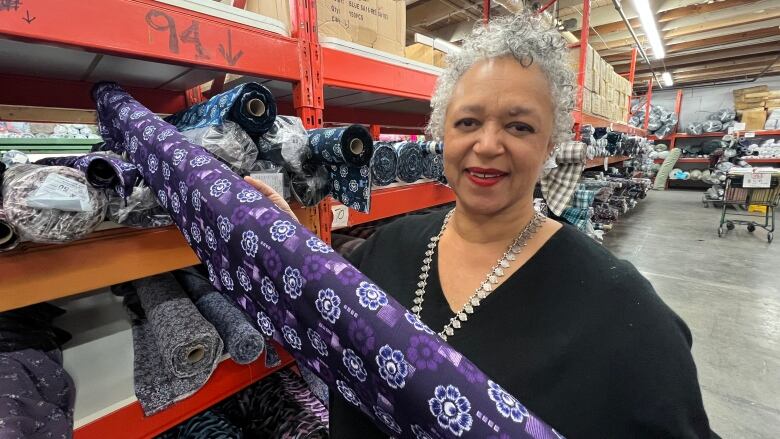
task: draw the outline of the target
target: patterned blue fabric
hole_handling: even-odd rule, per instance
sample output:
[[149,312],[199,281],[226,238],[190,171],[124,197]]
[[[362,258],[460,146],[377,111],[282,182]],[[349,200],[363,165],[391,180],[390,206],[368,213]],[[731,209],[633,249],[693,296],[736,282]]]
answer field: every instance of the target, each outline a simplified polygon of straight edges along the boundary
[[331,194],[335,199],[352,209],[367,213],[370,209],[371,174],[369,165],[374,151],[373,142],[369,132],[363,127],[358,125],[353,125],[348,127],[315,129],[309,131],[309,143],[314,163],[325,164],[330,174]]
[[596,195],[597,191],[593,190],[583,189],[581,185],[574,193],[572,200],[572,207],[582,209],[587,209],[592,206]]
[[442,155],[425,151],[423,158],[423,164],[422,175],[426,178],[435,180],[439,180],[444,174],[444,164]]
[[[555,439],[561,436],[529,412],[518,400],[487,378],[475,382],[474,373],[485,376],[476,366],[438,337],[425,336],[434,332],[320,240],[202,148],[190,143],[179,133],[114,84],[99,84],[94,91],[99,116],[104,126],[116,127],[108,135],[117,140],[128,134],[128,152],[148,185],[157,192],[162,205],[168,208],[182,234],[206,266],[211,284],[240,304],[264,334],[281,342],[298,361],[367,415],[386,434],[402,438],[485,438],[499,433],[513,438]],[[408,346],[422,340],[439,361],[435,370],[418,369],[403,356]],[[160,172],[160,163],[167,163],[173,171],[167,177]]]
[[[272,127],[277,114],[277,108],[272,93],[260,83],[250,82],[214,96],[207,101],[195,105],[187,109],[169,116],[164,120],[174,125],[180,131],[217,125],[222,125],[224,120],[230,120],[236,123],[254,139],[268,131]],[[265,107],[265,111],[262,115],[256,116],[249,110],[248,105],[255,99],[259,99]]]
[[393,146],[385,142],[377,142],[374,146],[374,151],[371,163],[371,168],[374,184],[378,186],[385,186],[396,181],[397,157]]
[[422,149],[418,143],[412,142],[400,142],[393,145],[397,156],[397,163],[396,176],[398,181],[409,183],[415,182],[422,177],[423,165]]
[[85,174],[89,183],[96,188],[112,188],[120,197],[127,198],[132,192],[134,187],[140,178],[140,174],[134,165],[125,161],[118,157],[100,153],[91,153],[81,156],[54,157],[39,159],[35,164],[51,166],[65,166],[80,170]]

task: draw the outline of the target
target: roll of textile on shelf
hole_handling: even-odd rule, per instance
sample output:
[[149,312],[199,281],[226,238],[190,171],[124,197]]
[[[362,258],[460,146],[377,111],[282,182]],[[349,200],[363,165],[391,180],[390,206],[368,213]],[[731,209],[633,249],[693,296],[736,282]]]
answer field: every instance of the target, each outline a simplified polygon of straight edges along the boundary
[[[554,438],[557,433],[526,409],[512,411],[514,420],[505,416],[485,388],[488,376],[423,324],[391,296],[383,291],[318,238],[227,168],[217,163],[205,150],[186,141],[178,132],[164,140],[138,140],[139,146],[130,156],[135,163],[145,163],[151,155],[173,166],[170,181],[144,167],[143,178],[160,195],[190,245],[207,268],[212,285],[238,302],[263,333],[282,343],[300,364],[306,367],[356,406],[366,408],[365,413],[385,434],[408,438],[414,430],[421,434],[452,438],[467,434],[481,438],[495,434],[495,427],[512,438]],[[102,125],[112,129],[107,135],[118,138],[126,131],[136,139],[145,130],[163,131],[170,127],[115,84],[101,83],[93,91]],[[405,361],[395,361],[413,338],[420,341],[440,360],[435,370],[418,368],[412,372]],[[367,347],[349,331],[348,321],[373,329],[375,348]],[[521,402],[496,385],[492,394],[521,408]],[[181,181],[189,181],[187,204],[182,203],[175,189]],[[138,117],[130,121],[117,117],[123,111],[138,113]],[[450,413],[458,422],[443,422]],[[469,411],[463,403],[457,410],[458,401],[469,401]],[[202,238],[213,234],[217,241]],[[246,211],[248,215],[236,215],[236,211]]]
[[331,193],[333,197],[345,205],[357,211],[366,212],[370,210],[371,173],[369,168],[374,148],[371,136],[367,129],[359,125],[353,125],[347,127],[314,129],[309,131],[309,145],[314,163],[326,165],[330,177]]
[[435,180],[439,180],[443,176],[444,170],[444,164],[442,155],[425,151],[423,155],[423,166],[422,175],[426,178]]
[[393,145],[397,159],[396,177],[399,182],[412,183],[422,178],[423,164],[422,149],[418,143],[414,142],[400,142]]
[[576,188],[581,175],[585,167],[587,147],[584,143],[574,141],[563,143],[556,148],[555,156],[556,167],[540,177],[542,192],[549,209],[556,215],[560,216],[568,204],[570,199]]
[[19,236],[15,228],[8,220],[0,204],[0,252],[11,250],[17,246],[19,242]]
[[80,171],[68,167],[25,164],[14,166],[7,170],[3,182],[3,209],[7,219],[17,231],[21,240],[48,243],[57,243],[71,241],[82,237],[93,231],[105,217],[107,201],[104,193],[88,184],[85,175]]
[[168,226],[173,224],[173,220],[164,208],[160,206],[155,196],[149,187],[142,183],[135,187],[131,195],[125,198],[118,196],[109,196],[108,205],[107,220],[130,227],[143,228],[152,228]]
[[673,148],[668,154],[656,175],[653,185],[653,189],[660,190],[665,190],[666,182],[668,179],[682,153],[681,148]]
[[190,142],[200,145],[227,164],[237,173],[245,174],[249,172],[258,157],[258,147],[245,131],[237,124],[226,119],[222,124],[191,129],[181,132]]
[[107,189],[112,189],[121,197],[129,196],[132,192],[135,185],[140,179],[140,174],[135,165],[127,162],[117,155],[110,153],[91,153],[81,156],[51,157],[38,160],[34,164],[50,166],[64,166],[77,169],[84,173],[89,183],[96,188]]
[[[267,88],[257,82],[249,82],[214,96],[207,101],[195,105],[165,118],[165,121],[175,126],[179,131],[183,131],[210,126],[221,125],[227,120],[237,123],[248,135],[254,139],[268,131],[272,126],[277,114],[277,107],[272,94]],[[127,114],[119,116],[127,119]],[[129,120],[133,120],[131,114]]]
[[575,190],[572,199],[572,207],[583,209],[587,209],[591,207],[597,194],[597,190],[590,190],[583,188],[579,188]]
[[[167,273],[133,281],[114,289],[116,294],[119,287],[129,290],[130,294],[125,293],[125,304],[133,324],[134,372],[134,385],[135,393],[146,415],[151,415],[190,395],[203,386],[216,367],[223,350],[223,343],[213,325],[204,318],[170,273]],[[141,310],[131,304],[135,294]]]
[[398,158],[392,145],[385,142],[378,142],[374,144],[374,151],[371,162],[371,168],[373,179],[373,183],[378,186],[386,186],[396,181],[396,173]]
[[290,191],[295,199],[305,207],[312,207],[316,205],[331,193],[331,179],[329,170],[324,165],[320,165],[313,163],[304,163],[302,172],[290,174]]
[[264,350],[265,344],[262,334],[249,323],[242,311],[237,308],[212,286],[208,279],[203,277],[194,267],[173,272],[176,279],[193,301],[200,312],[215,327],[232,359],[239,364],[248,364],[257,359]]
[[156,437],[156,439],[240,439],[245,438],[240,428],[229,421],[225,415],[213,410],[207,410],[191,418],[185,422],[161,435]]
[[311,151],[308,144],[309,136],[300,118],[296,117],[278,115],[271,129],[260,137],[258,141],[259,152],[258,159],[269,161],[284,168],[293,173],[303,173],[304,164],[311,158]]

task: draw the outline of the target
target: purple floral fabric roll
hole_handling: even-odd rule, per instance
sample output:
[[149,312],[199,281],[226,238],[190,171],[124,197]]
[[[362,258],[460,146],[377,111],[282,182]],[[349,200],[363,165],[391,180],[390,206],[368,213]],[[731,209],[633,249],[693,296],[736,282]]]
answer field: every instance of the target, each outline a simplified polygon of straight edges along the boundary
[[54,166],[65,166],[80,170],[85,174],[89,183],[96,188],[111,188],[121,197],[128,197],[132,192],[133,188],[140,177],[139,173],[135,166],[114,155],[103,153],[91,153],[81,156],[54,157],[39,159],[35,164]]
[[[240,305],[264,334],[281,342],[300,363],[321,378],[332,389],[369,416],[389,436],[409,438],[500,437],[554,439],[561,436],[528,411],[525,407],[409,312],[320,240],[273,204],[205,150],[186,141],[175,128],[161,120],[114,83],[102,83],[93,90],[100,120],[110,138],[127,146],[127,151],[148,185],[157,192],[160,203],[169,210],[181,232],[207,268],[213,285]],[[413,358],[407,357],[411,351],[419,353]]]

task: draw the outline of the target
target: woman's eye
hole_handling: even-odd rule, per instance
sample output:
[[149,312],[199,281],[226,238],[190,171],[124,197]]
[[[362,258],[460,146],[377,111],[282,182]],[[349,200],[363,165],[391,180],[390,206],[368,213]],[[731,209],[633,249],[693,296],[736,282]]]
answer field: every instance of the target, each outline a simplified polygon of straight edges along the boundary
[[512,123],[507,127],[510,132],[517,133],[534,133],[535,131],[532,127],[526,124],[522,123]]
[[457,127],[469,128],[473,128],[478,126],[478,121],[474,119],[466,118],[468,119],[462,119],[457,121],[455,125]]

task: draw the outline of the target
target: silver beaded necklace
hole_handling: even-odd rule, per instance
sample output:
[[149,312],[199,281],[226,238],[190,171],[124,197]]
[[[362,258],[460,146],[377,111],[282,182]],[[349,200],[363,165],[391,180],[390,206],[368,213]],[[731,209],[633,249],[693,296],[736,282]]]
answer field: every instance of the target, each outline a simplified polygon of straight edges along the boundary
[[[455,330],[460,328],[463,322],[467,321],[469,317],[486,297],[493,291],[499,280],[505,274],[504,270],[510,267],[512,261],[516,260],[517,256],[527,244],[528,240],[535,234],[547,218],[537,212],[532,219],[510,244],[502,256],[487,274],[486,278],[464,305],[460,311],[456,313],[438,334],[444,340],[453,335]],[[453,214],[454,209],[447,213],[439,233],[431,238],[421,268],[420,280],[417,284],[418,288],[415,292],[414,305],[411,310],[421,321],[421,313],[432,260],[436,247],[442,236]]]

